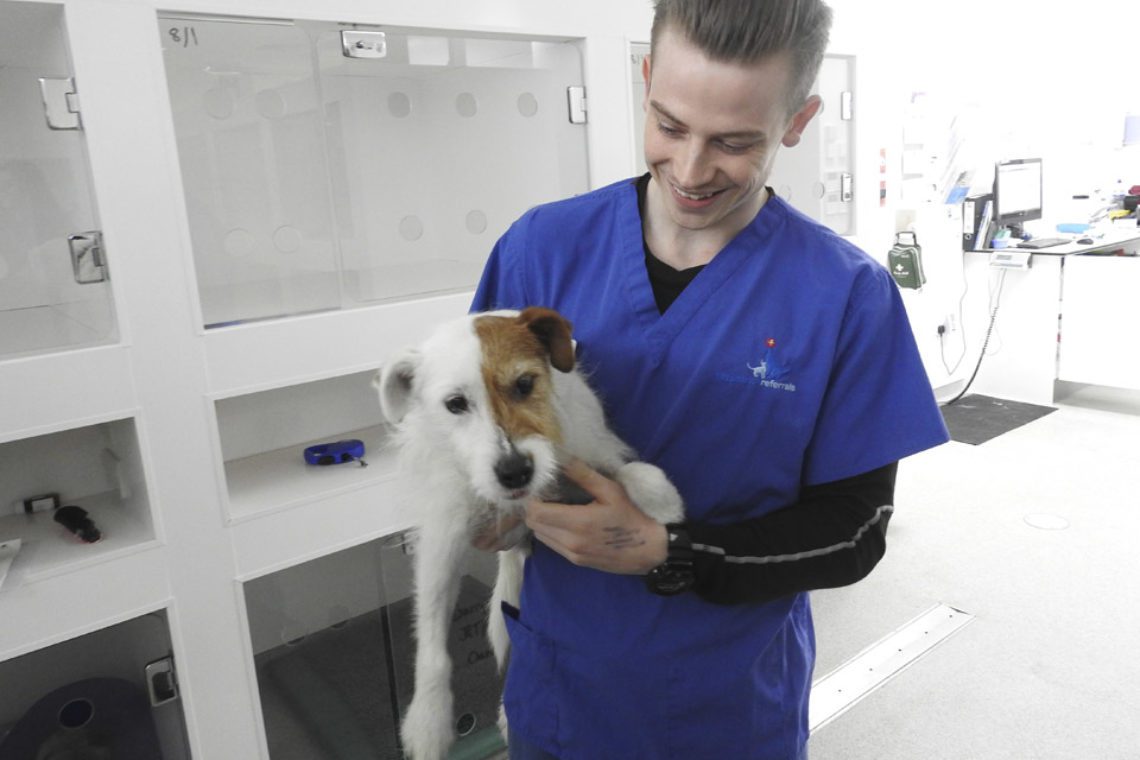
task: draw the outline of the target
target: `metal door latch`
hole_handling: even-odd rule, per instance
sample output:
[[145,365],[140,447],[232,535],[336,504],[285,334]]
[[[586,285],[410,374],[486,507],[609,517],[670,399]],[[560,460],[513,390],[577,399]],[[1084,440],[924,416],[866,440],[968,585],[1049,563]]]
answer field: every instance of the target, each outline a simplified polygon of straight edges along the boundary
[[854,117],[853,92],[849,91],[843,91],[840,96],[840,100],[841,120],[848,121],[853,120]]
[[107,281],[108,273],[104,253],[102,232],[98,231],[88,231],[69,236],[68,240],[74,276],[77,283],[82,284],[92,284]]
[[567,91],[569,118],[570,123],[575,124],[582,124],[587,122],[587,103],[585,87],[581,86],[568,86]]
[[51,130],[81,130],[82,126],[77,92],[72,78],[39,78],[47,123]]
[[167,657],[151,662],[145,666],[145,679],[152,706],[156,707],[178,699],[179,693],[173,657]]
[[368,58],[373,59],[386,57],[387,53],[386,40],[386,33],[378,31],[342,30],[341,35],[343,56],[353,58]]

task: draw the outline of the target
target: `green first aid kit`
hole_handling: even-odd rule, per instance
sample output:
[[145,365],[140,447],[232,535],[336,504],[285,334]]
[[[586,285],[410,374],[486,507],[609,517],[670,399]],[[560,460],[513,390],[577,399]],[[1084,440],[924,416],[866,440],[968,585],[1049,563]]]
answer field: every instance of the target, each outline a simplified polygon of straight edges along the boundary
[[[920,289],[927,281],[922,267],[921,248],[918,243],[916,234],[912,232],[900,232],[896,234],[895,244],[888,253],[888,268],[899,288]],[[905,240],[909,236],[909,243]]]

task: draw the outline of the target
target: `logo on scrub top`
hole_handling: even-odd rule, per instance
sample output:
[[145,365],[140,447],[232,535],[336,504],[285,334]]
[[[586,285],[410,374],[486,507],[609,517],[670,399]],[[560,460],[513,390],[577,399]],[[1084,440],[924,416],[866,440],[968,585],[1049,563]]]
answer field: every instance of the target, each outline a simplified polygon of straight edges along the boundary
[[751,371],[752,377],[764,387],[791,392],[795,392],[796,388],[794,384],[786,381],[789,374],[789,368],[785,362],[779,349],[775,338],[769,338],[764,342],[758,364],[754,365],[750,362],[746,362],[747,369]]

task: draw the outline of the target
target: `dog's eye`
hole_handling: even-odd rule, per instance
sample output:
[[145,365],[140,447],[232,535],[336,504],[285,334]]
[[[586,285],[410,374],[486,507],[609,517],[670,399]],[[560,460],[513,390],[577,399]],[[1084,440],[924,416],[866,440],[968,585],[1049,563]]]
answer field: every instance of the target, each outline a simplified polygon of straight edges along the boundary
[[446,399],[445,406],[450,413],[455,414],[461,414],[469,411],[469,404],[467,398],[461,395],[456,395]]
[[527,398],[533,391],[536,377],[532,374],[526,374],[521,376],[516,380],[515,387],[515,393],[520,398]]

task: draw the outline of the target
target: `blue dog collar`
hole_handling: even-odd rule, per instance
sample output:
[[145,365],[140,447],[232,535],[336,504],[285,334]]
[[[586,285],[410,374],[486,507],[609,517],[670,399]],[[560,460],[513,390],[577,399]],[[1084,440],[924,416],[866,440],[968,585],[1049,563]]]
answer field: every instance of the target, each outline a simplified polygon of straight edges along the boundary
[[304,451],[304,458],[308,464],[324,466],[359,461],[362,465],[366,465],[362,458],[365,452],[365,447],[362,441],[355,439],[347,439],[332,443],[320,444],[308,447]]

